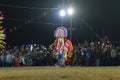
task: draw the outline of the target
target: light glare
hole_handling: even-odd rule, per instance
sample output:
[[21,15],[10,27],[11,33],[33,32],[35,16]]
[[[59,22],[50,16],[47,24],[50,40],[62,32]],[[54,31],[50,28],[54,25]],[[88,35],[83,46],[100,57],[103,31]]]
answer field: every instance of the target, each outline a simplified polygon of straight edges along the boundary
[[65,16],[65,11],[63,10],[60,11],[60,16]]
[[69,9],[68,10],[68,14],[71,15],[73,14],[73,9],[71,8]]

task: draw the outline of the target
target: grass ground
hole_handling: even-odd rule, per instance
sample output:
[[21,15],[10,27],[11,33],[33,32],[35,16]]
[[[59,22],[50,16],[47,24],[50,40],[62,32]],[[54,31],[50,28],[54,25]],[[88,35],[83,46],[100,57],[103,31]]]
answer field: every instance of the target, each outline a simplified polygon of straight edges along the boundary
[[18,67],[6,68],[2,68],[1,66],[0,71],[0,80],[120,80],[120,67],[116,66],[117,67],[58,67],[52,66],[54,67],[47,67],[49,66],[45,67],[44,66],[42,67]]

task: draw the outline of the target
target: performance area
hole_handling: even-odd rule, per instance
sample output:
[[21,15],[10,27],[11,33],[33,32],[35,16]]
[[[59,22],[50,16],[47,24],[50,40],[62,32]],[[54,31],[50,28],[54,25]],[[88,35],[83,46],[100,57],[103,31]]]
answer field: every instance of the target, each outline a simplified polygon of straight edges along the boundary
[[15,67],[17,68],[13,67],[8,67],[0,68],[0,80],[120,80],[120,67],[71,67],[73,66],[66,67],[51,66],[53,67],[48,66],[46,67],[47,66],[44,66],[40,67]]

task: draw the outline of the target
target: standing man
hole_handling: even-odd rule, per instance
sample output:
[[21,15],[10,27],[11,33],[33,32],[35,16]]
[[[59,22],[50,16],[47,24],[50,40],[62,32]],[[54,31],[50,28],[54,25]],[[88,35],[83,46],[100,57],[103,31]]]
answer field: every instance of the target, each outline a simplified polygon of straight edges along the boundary
[[73,46],[70,40],[67,39],[67,29],[64,27],[59,27],[55,30],[54,37],[56,37],[56,38],[53,44],[54,48],[53,46],[54,53],[57,57],[58,61],[56,65],[65,66],[65,60],[67,60],[67,58],[71,58],[72,56]]

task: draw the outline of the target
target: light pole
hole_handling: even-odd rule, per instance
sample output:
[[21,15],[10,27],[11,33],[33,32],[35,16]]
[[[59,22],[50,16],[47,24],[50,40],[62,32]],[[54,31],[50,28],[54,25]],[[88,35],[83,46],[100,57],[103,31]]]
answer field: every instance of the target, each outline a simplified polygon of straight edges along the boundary
[[62,16],[61,23],[61,28],[63,25],[63,18],[65,15],[66,14],[64,10],[61,10],[60,13],[61,18]]
[[68,13],[70,16],[70,39],[72,42],[72,21],[73,9],[71,8],[68,9]]

